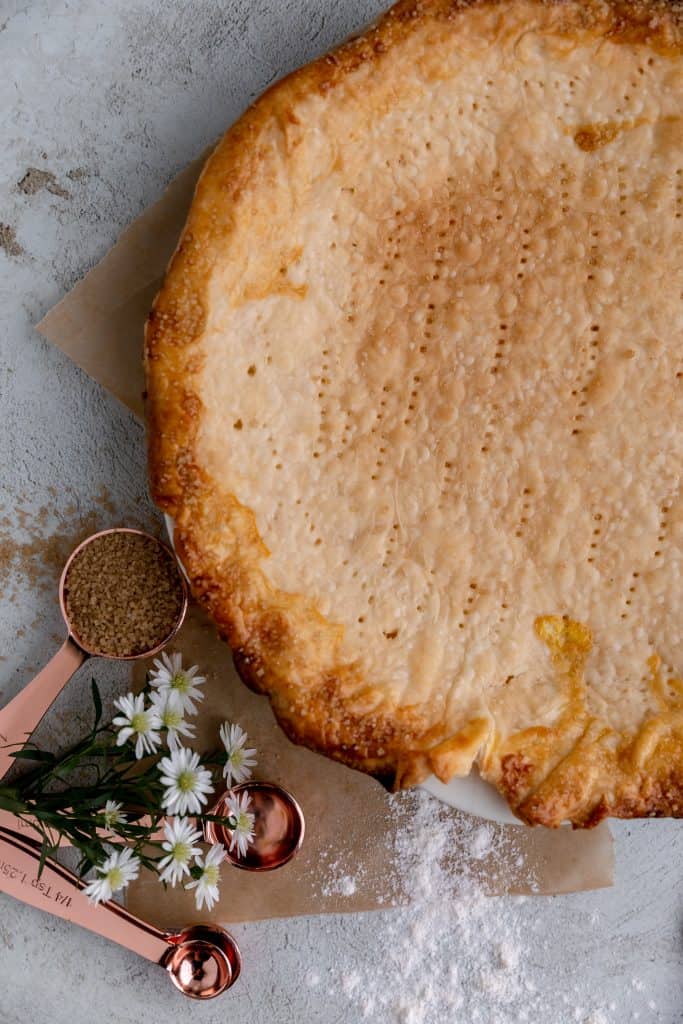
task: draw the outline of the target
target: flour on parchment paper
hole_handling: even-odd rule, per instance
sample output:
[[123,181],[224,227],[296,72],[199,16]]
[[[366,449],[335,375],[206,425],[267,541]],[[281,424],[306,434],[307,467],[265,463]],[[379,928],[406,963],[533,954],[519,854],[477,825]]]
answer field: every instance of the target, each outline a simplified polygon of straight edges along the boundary
[[[440,804],[422,792],[396,796],[397,806],[410,800],[413,810],[410,826],[398,833],[388,857],[387,875],[397,875],[404,890],[411,892],[412,904],[387,914],[378,912],[374,946],[361,951],[350,946],[336,965],[333,978],[315,968],[304,975],[310,989],[326,990],[331,998],[347,1001],[344,1019],[381,1024],[583,1024],[615,1024],[613,1005],[601,1005],[599,995],[587,1006],[585,993],[565,992],[560,1011],[551,1011],[542,992],[535,989],[528,965],[522,904],[537,897],[496,898],[485,895],[483,883],[477,880],[477,867],[484,860],[516,856],[507,835],[474,818],[457,819],[440,813]],[[342,897],[355,891],[356,881],[348,866],[331,858],[323,868],[322,891]]]
[[[358,884],[357,879],[354,875],[346,874],[336,876],[333,874],[331,878],[325,882],[321,888],[322,895],[327,896],[337,895],[342,896],[351,896],[356,893]],[[332,865],[332,872],[334,872],[336,866]]]

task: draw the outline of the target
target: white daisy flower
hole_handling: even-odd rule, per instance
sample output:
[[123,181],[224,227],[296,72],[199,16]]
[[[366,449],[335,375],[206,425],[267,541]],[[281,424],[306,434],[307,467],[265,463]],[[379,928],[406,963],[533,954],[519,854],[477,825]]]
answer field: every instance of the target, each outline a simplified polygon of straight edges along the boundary
[[113,725],[119,728],[117,739],[117,745],[123,745],[134,736],[136,737],[135,755],[137,759],[141,759],[144,755],[154,753],[161,743],[161,738],[158,730],[162,727],[158,714],[154,708],[146,708],[144,695],[135,696],[132,692],[116,699],[113,704],[122,714],[113,719]]
[[227,759],[223,772],[228,786],[239,784],[250,778],[252,773],[251,768],[257,764],[254,756],[258,751],[254,748],[245,748],[248,738],[243,729],[237,724],[232,724],[226,721],[220,728],[220,737],[224,745],[227,755]]
[[207,801],[208,794],[214,791],[211,772],[201,766],[198,753],[182,747],[160,760],[159,767],[162,776],[161,780],[166,789],[161,804],[169,814],[181,816],[189,814],[200,814],[202,807]]
[[173,886],[180,882],[185,875],[189,875],[192,864],[201,854],[201,849],[196,844],[202,840],[202,833],[195,829],[192,822],[185,819],[176,819],[166,823],[164,827],[165,841],[162,842],[162,848],[168,854],[158,862],[160,880]]
[[140,870],[140,860],[129,847],[122,850],[116,850],[100,865],[96,867],[97,876],[85,887],[84,891],[91,903],[99,903],[111,899],[112,895],[126,887],[129,883],[137,878]]
[[201,871],[200,877],[184,885],[186,890],[196,889],[195,896],[196,906],[199,911],[205,904],[207,910],[211,910],[219,898],[220,866],[226,856],[224,847],[220,844],[214,844],[203,859],[198,857],[197,863]]
[[162,692],[156,691],[150,695],[151,702],[160,719],[162,729],[166,730],[167,734],[166,738],[169,749],[175,752],[181,745],[181,738],[193,739],[195,735],[195,730],[194,726],[185,721],[183,708],[176,694],[166,691]]
[[127,815],[121,812],[122,804],[119,802],[107,800],[104,809],[100,812],[105,827],[111,829],[120,824],[125,824],[127,821]]
[[230,851],[236,848],[239,857],[245,856],[254,836],[255,815],[249,812],[250,800],[248,793],[244,793],[227,796],[227,804],[231,817],[237,822],[231,829]]
[[205,678],[198,675],[198,666],[193,666],[187,669],[182,668],[182,656],[179,652],[169,655],[163,652],[160,659],[155,659],[153,663],[154,669],[149,676],[149,682],[159,693],[174,694],[178,699],[185,714],[196,714],[195,701],[201,701],[204,697],[199,688],[206,682]]

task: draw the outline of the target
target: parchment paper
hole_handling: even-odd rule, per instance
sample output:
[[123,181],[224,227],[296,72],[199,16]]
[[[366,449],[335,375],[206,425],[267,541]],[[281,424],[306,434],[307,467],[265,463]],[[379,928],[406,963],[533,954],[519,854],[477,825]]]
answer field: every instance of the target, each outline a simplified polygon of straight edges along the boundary
[[[298,859],[276,872],[256,875],[243,871],[224,869],[223,898],[212,914],[214,920],[227,922],[316,913],[366,910],[408,901],[405,882],[390,854],[407,803],[390,798],[374,780],[291,744],[276,725],[267,700],[250,692],[236,676],[229,650],[199,610],[193,607],[176,644],[190,663],[197,663],[208,678],[197,747],[215,746],[218,726],[226,717],[241,723],[259,750],[258,777],[282,783],[296,795],[306,816],[308,834]],[[39,331],[142,418],[143,412],[142,336],[144,321],[182,227],[205,153],[174,180],[164,195],[125,231],[113,249],[38,325]],[[606,825],[587,832],[491,825],[497,836],[494,855],[470,863],[489,893],[561,893],[608,886],[613,881],[612,839]],[[128,904],[133,911],[163,926],[208,917],[195,912],[191,894],[169,890],[161,899],[158,881],[144,877],[130,889]],[[354,879],[355,891],[343,894],[334,879],[347,876]],[[458,812],[448,810],[454,822],[471,827]]]

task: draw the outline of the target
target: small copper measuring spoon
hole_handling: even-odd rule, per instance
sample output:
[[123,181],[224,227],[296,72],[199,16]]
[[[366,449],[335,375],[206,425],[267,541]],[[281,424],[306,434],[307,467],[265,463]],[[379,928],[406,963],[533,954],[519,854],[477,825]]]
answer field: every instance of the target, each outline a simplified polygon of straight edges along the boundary
[[305,831],[305,820],[300,805],[287,790],[273,783],[253,780],[239,785],[219,798],[210,813],[217,816],[230,816],[228,800],[231,796],[246,793],[250,799],[249,812],[254,815],[254,837],[244,856],[240,857],[235,850],[231,851],[232,830],[218,822],[208,821],[204,825],[205,840],[210,843],[220,843],[225,847],[227,858],[233,866],[250,871],[264,871],[273,870],[283,866],[295,856],[303,843]]
[[[305,833],[305,820],[302,809],[290,792],[275,783],[252,780],[241,784],[221,795],[210,811],[211,815],[229,817],[231,813],[227,802],[231,796],[246,793],[250,799],[249,812],[254,815],[254,836],[244,857],[240,857],[236,850],[230,850],[232,831],[221,822],[207,821],[201,825],[204,841],[209,844],[221,843],[225,847],[227,860],[232,866],[251,871],[273,871],[291,861],[301,848]],[[34,829],[29,820],[19,819],[10,812],[0,809],[0,829],[4,827],[35,841]],[[165,837],[163,825],[149,838],[154,841],[162,841]],[[69,846],[67,838],[54,835],[53,840],[58,846]],[[103,828],[100,837],[105,841],[113,836],[111,832]],[[142,818],[138,824],[146,825],[150,818]]]
[[[210,816],[230,818],[231,814],[229,803],[231,797],[247,794],[249,798],[248,810],[254,817],[253,837],[244,856],[239,856],[236,849],[231,850],[233,832],[228,826],[218,821],[190,819],[202,830],[204,842],[208,844],[219,843],[225,847],[227,861],[233,866],[244,870],[261,872],[278,869],[291,861],[301,848],[305,834],[305,819],[302,809],[291,793],[276,783],[250,780],[224,792],[210,809]],[[159,830],[149,838],[155,840],[163,840],[163,823]],[[0,810],[0,827],[8,820]]]
[[241,956],[235,940],[227,931],[216,925],[193,925],[176,932],[165,932],[138,918],[113,901],[91,905],[83,891],[85,883],[61,865],[48,858],[38,879],[41,845],[0,825],[0,891],[30,905],[101,935],[165,968],[174,984],[184,995],[201,1000],[211,999],[226,991],[236,980],[241,970]]
[[102,657],[114,660],[127,661],[150,657],[160,652],[176,635],[184,619],[188,603],[188,591],[184,575],[178,569],[178,577],[182,595],[181,606],[175,623],[167,636],[153,648],[131,655],[114,655],[91,648],[79,638],[69,620],[66,602],[66,582],[69,570],[75,558],[96,539],[111,534],[135,534],[146,538],[164,550],[176,562],[175,556],[168,546],[145,532],[128,528],[116,528],[98,532],[85,540],[74,550],[67,561],[61,576],[59,586],[59,598],[61,611],[68,630],[68,635],[62,647],[32,681],[7,705],[0,712],[0,779],[5,775],[14,762],[11,752],[4,748],[14,745],[20,746],[35,729],[75,672],[90,657]]

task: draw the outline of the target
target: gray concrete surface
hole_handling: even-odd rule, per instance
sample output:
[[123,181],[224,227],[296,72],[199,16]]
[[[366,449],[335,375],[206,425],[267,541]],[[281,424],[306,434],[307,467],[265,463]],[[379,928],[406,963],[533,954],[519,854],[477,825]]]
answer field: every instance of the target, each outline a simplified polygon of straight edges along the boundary
[[[165,0],[32,0],[0,0],[0,568],[2,572],[0,704],[10,698],[50,654],[61,631],[54,593],[59,560],[72,538],[88,525],[120,520],[149,523],[155,515],[146,496],[144,439],[142,427],[111,398],[33,331],[36,321],[111,246],[121,229],[158,195],[169,178],[211,141],[269,82],[368,21],[383,5],[381,0]],[[372,960],[394,913],[278,921],[237,928],[247,966],[240,985],[222,1001],[205,1007],[186,1004],[170,989],[162,973],[114,946],[0,896],[0,1024],[146,1023],[163,1019],[244,1024],[314,1021],[354,1024],[364,1018],[344,979],[357,963]],[[618,876],[613,890],[570,897],[528,900],[515,911],[526,941],[523,960],[537,999],[531,1021],[659,1021],[669,1024],[683,1020],[682,862],[683,830],[675,823],[616,825]],[[45,727],[49,730],[75,729],[83,709],[82,686],[69,689]],[[518,1009],[488,1011],[484,1000],[478,1020],[494,1024],[523,1019]],[[48,558],[39,554],[38,536],[55,535]],[[448,949],[448,911],[439,925]],[[106,672],[111,689],[117,685],[116,671]],[[387,965],[377,962],[379,984]],[[471,1024],[456,1012],[451,1020]]]

